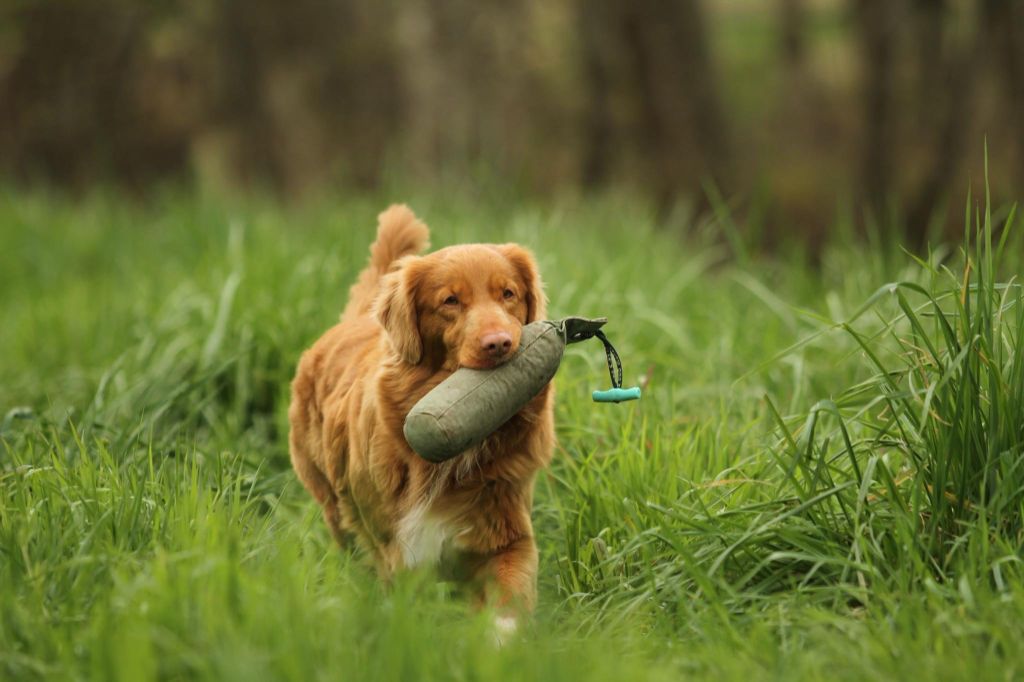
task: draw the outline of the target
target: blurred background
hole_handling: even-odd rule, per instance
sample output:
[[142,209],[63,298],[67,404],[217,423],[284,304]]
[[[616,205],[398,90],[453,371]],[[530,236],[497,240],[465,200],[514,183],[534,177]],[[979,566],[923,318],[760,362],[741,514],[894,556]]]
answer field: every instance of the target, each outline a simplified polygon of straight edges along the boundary
[[271,190],[291,201],[338,188],[370,189],[392,181],[432,184],[490,181],[538,196],[608,190],[640,193],[665,210],[682,204],[705,210],[723,196],[736,214],[756,214],[767,241],[789,231],[817,241],[845,206],[858,224],[905,229],[910,240],[922,241],[929,229],[960,229],[968,185],[980,191],[987,138],[993,198],[1018,198],[1024,177],[1024,1],[1015,0],[349,0],[4,0],[0,24],[0,176],[15,184],[41,184],[77,192],[112,183],[139,194],[171,181],[228,191]]

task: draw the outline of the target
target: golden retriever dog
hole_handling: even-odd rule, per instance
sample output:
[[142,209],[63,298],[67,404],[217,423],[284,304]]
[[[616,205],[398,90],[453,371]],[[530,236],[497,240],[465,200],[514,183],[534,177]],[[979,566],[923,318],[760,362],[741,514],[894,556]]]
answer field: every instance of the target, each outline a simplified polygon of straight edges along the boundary
[[546,317],[546,299],[533,255],[518,245],[475,244],[454,246],[419,256],[428,246],[429,229],[404,205],[395,205],[380,214],[376,242],[371,246],[369,263],[353,287],[339,324],[328,330],[301,358],[293,384],[289,414],[291,460],[299,478],[321,506],[326,523],[342,547],[354,536],[373,557],[379,574],[386,580],[398,570],[430,565],[470,588],[474,603],[496,607],[499,637],[515,630],[518,616],[534,608],[538,557],[530,519],[535,475],[550,461],[554,445],[551,385],[484,442],[444,463],[430,463],[411,451],[402,433],[405,416],[420,398],[460,367],[494,368],[518,349],[522,325]]

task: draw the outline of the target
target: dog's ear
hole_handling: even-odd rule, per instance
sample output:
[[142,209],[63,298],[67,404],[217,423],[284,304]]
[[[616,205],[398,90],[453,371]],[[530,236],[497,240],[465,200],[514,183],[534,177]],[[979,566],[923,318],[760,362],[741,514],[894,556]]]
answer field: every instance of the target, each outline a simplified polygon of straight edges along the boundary
[[422,341],[419,331],[415,295],[420,277],[419,256],[407,256],[396,261],[392,270],[381,280],[381,290],[375,302],[374,316],[384,329],[394,350],[404,362],[415,365],[422,360]]
[[499,247],[499,251],[513,264],[526,288],[524,297],[527,304],[527,323],[546,318],[547,312],[547,299],[535,258],[530,251],[516,244],[506,244]]

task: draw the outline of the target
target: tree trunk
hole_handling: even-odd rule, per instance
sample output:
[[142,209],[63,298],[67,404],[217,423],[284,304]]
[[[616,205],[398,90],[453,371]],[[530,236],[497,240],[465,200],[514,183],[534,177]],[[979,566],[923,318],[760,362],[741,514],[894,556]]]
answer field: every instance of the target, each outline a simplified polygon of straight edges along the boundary
[[878,220],[883,220],[888,208],[888,199],[894,179],[893,169],[896,141],[892,122],[895,29],[893,11],[889,0],[855,0],[854,7],[859,33],[863,64],[863,155],[861,163],[861,185],[868,205]]
[[651,160],[653,188],[662,202],[671,201],[682,189],[699,190],[700,182],[710,176],[720,183],[728,183],[731,161],[724,117],[716,85],[716,77],[708,42],[702,8],[698,0],[644,0],[632,3],[622,24],[625,44],[629,55],[640,126],[636,136],[644,152]]
[[582,37],[583,73],[587,95],[584,125],[583,158],[581,172],[581,181],[586,188],[593,188],[605,184],[608,180],[612,161],[613,125],[611,110],[612,69],[610,63],[609,44],[613,42],[612,29],[615,25],[613,13],[614,2],[607,0],[593,0],[589,2],[580,2],[577,8],[577,19]]
[[918,0],[918,21],[921,28],[919,50],[921,56],[919,97],[917,101],[924,110],[919,118],[922,128],[927,134],[927,148],[931,151],[926,173],[918,189],[912,198],[906,215],[908,236],[916,246],[922,246],[937,215],[944,212],[941,204],[951,188],[951,183],[964,157],[975,97],[977,77],[982,56],[981,43],[977,38],[964,45],[957,45],[951,40],[943,40],[948,24],[943,0]]

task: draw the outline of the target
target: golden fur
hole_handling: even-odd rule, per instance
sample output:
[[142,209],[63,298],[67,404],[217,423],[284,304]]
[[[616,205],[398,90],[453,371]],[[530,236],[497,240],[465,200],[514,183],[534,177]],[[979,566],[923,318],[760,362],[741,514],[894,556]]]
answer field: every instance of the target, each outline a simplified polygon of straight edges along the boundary
[[530,516],[535,474],[550,461],[554,442],[551,386],[478,447],[442,464],[429,463],[411,451],[401,432],[406,414],[419,399],[460,366],[492,367],[519,345],[521,325],[545,317],[546,301],[533,255],[517,245],[461,245],[418,256],[428,245],[429,231],[406,206],[395,205],[382,212],[368,265],[352,288],[342,319],[302,355],[292,387],[290,449],[295,472],[323,508],[324,519],[340,545],[353,535],[369,550],[383,579],[408,566],[431,563],[470,586],[478,603],[491,603],[508,615],[534,607],[537,557]]

